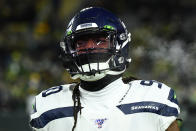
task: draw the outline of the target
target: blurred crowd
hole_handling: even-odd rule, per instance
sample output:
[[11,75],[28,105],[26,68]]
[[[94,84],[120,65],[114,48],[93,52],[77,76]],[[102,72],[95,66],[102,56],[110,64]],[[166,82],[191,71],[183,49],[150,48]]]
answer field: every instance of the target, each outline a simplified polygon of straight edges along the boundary
[[[66,26],[74,13],[85,7],[92,6],[101,6],[110,10],[116,14],[124,21],[132,35],[132,40],[130,50],[130,54],[132,62],[123,77],[135,76],[141,79],[153,79],[165,83],[176,91],[182,110],[181,116],[186,122],[196,114],[196,53],[196,16],[196,1],[190,0],[174,0],[170,1],[160,0],[135,0],[131,1],[127,0],[116,1],[108,0],[72,0],[71,2],[68,0],[26,0],[22,1],[18,0],[1,0],[0,3],[0,112],[10,112],[19,109],[25,109],[28,98],[37,94],[43,90],[53,86],[72,82],[67,72],[63,68],[58,58],[58,52],[57,47],[58,43],[63,37]],[[184,131],[189,131],[187,127]]]

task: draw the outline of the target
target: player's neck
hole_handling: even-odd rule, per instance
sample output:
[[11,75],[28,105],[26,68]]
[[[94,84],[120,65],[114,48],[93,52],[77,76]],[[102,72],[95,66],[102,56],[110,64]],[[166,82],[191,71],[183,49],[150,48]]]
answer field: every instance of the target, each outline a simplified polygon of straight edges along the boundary
[[81,82],[80,86],[84,89],[88,91],[98,91],[102,89],[112,82],[116,80],[122,76],[123,75],[116,75],[112,76],[110,75],[106,75],[105,77],[97,81],[90,82],[81,80]]

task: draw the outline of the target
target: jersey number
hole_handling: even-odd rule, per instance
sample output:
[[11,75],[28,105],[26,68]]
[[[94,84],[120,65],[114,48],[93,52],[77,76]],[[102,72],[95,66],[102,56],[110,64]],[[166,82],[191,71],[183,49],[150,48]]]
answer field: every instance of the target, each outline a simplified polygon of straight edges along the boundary
[[53,87],[46,90],[42,93],[42,97],[45,97],[52,94],[60,92],[62,90],[62,86],[55,86],[57,87]]
[[154,83],[158,84],[158,88],[161,88],[162,86],[162,84],[161,83],[154,80],[143,80],[139,83],[142,85],[149,86],[153,85],[153,83]]

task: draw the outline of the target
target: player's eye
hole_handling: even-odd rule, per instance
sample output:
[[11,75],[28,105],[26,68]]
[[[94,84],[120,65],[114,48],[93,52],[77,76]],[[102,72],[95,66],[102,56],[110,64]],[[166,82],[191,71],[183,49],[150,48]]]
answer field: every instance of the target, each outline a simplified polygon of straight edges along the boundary
[[77,40],[76,47],[82,47],[86,46],[87,42],[88,41],[82,40],[78,41]]

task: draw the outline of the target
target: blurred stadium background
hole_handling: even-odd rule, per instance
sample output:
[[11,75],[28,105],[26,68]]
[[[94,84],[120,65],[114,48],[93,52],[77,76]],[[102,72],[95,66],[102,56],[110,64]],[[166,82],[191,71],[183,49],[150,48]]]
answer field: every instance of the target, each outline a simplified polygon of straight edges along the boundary
[[71,81],[68,74],[63,68],[58,58],[58,54],[56,48],[57,44],[63,37],[66,26],[68,22],[76,12],[85,7],[94,6],[99,6],[107,8],[119,16],[125,23],[128,29],[132,34],[132,39],[130,51],[132,59],[132,62],[124,75],[125,77],[133,75],[142,79],[153,79],[165,83],[175,89],[181,108],[181,117],[183,121],[181,128],[182,131],[195,131],[196,127],[196,60],[196,0],[115,0],[39,0],[1,0],[0,3],[0,131],[30,131],[28,123],[29,119],[28,114],[30,106],[29,103],[33,96],[39,93],[40,91],[56,85],[67,83]]

